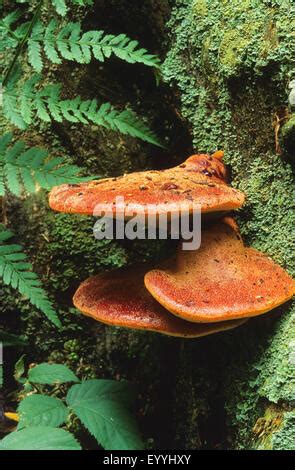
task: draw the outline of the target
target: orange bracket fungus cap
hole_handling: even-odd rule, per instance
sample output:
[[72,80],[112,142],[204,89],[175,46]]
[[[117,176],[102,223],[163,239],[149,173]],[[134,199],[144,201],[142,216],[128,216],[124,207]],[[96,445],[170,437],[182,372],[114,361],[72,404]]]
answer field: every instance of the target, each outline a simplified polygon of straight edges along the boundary
[[265,255],[252,248],[245,247],[238,232],[236,225],[232,219],[223,219],[223,222],[216,223],[202,232],[202,240],[200,249],[195,251],[182,251],[181,246],[175,259],[163,265],[163,269],[155,269],[147,273],[145,277],[145,285],[154,298],[172,313],[185,320],[193,322],[216,322],[256,316],[267,312],[289,300],[294,295],[294,281],[284,270]]
[[[185,212],[191,212],[196,204],[200,204],[202,212],[228,211],[241,207],[244,201],[244,193],[228,186],[225,181],[226,175],[225,167],[221,160],[220,151],[216,157],[205,154],[193,155],[180,165],[170,169],[157,171],[153,170],[133,173],[119,177],[96,180],[79,184],[66,184],[53,188],[49,197],[49,203],[51,208],[57,211],[90,215],[94,215],[96,204],[110,205],[113,214],[123,214],[126,218],[131,217],[135,214],[145,215],[148,206],[149,213],[160,214],[178,212],[180,207]],[[118,196],[125,198],[123,204],[119,206],[115,201]]]
[[224,156],[224,151],[220,150],[216,151],[211,155],[215,158],[219,159],[219,160],[223,158]]
[[108,273],[101,274],[91,277],[82,283],[75,294],[73,300],[74,304],[80,311],[96,320],[110,325],[141,330],[148,330],[172,336],[192,338],[199,337],[234,328],[242,324],[246,320],[237,320],[212,324],[202,324],[192,323],[179,319],[169,313],[151,296],[144,286],[144,275],[147,269],[139,268],[130,268]]

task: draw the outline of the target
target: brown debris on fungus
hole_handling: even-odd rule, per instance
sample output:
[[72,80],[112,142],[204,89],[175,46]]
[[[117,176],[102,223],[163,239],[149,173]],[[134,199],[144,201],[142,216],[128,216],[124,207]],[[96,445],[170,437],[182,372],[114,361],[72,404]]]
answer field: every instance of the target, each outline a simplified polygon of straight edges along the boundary
[[175,317],[168,312],[149,294],[144,285],[144,276],[146,272],[146,268],[137,268],[123,269],[113,272],[100,274],[96,276],[91,277],[82,283],[75,294],[73,300],[74,304],[80,311],[96,320],[106,324],[121,327],[130,328],[138,330],[147,330],[164,334],[165,335],[182,337],[187,338],[194,338],[208,335],[222,331],[234,328],[242,324],[245,320],[236,320],[216,323],[204,324],[191,323]]
[[294,294],[294,281],[284,270],[265,255],[252,248],[245,247],[238,232],[237,227],[232,219],[223,219],[223,221],[214,224],[202,232],[202,240],[200,250],[192,251],[186,251],[179,249],[176,259],[164,264],[162,269],[155,269],[147,273],[145,277],[145,285],[154,298],[165,308],[175,315],[187,321],[196,322],[216,322],[251,317],[263,314],[291,299]]

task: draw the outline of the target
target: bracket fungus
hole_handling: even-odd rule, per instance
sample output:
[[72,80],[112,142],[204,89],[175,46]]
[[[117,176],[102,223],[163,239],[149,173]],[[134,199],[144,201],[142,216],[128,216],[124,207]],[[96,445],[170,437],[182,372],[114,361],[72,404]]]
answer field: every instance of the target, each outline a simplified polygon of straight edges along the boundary
[[157,301],[173,314],[185,320],[193,322],[216,322],[251,317],[263,314],[271,310],[292,298],[295,290],[294,281],[284,270],[265,255],[252,248],[245,247],[234,221],[228,217],[202,231],[202,246],[196,251],[184,251],[180,248],[175,259],[165,263],[163,269],[155,269],[148,272],[145,276],[145,286]]
[[[245,322],[247,318],[265,313],[290,299],[294,293],[294,282],[285,271],[266,256],[254,249],[244,246],[238,228],[233,219],[226,218],[206,226],[202,233],[201,247],[197,250],[182,250],[182,242],[175,257],[161,264],[158,269],[130,268],[93,276],[81,284],[74,296],[74,305],[85,314],[101,322],[111,325],[142,330],[148,330],[172,336],[192,338],[203,336],[236,327]],[[51,192],[49,200],[51,208],[63,212],[95,215],[95,209],[99,203],[110,207],[113,215],[128,218],[134,215],[145,215],[148,206],[148,213],[172,215],[191,214],[198,204],[202,213],[224,212],[241,207],[244,201],[244,194],[226,184],[226,169],[222,162],[223,152],[219,151],[212,155],[198,154],[190,157],[182,164],[169,170],[136,172],[117,178],[111,178],[79,184],[57,186]],[[123,203],[117,205],[117,197],[122,197]]]
[[[165,170],[154,170],[131,173],[120,177],[97,180],[79,184],[65,184],[53,188],[50,194],[49,203],[52,209],[63,212],[90,215],[95,215],[95,208],[100,204],[110,206],[113,214],[123,214],[125,218],[133,217],[134,213],[138,215],[145,215],[148,207],[149,214],[155,214],[179,212],[180,207],[183,212],[192,212],[196,205],[200,205],[202,213],[228,211],[241,207],[244,201],[244,194],[238,190],[226,185],[226,169],[221,160],[224,153],[218,152],[211,156],[207,154],[199,154],[191,156],[183,163],[173,168]],[[117,204],[117,197],[123,198],[123,204]]]
[[177,318],[162,307],[149,293],[145,288],[144,283],[144,276],[147,269],[139,268],[122,269],[115,272],[105,273],[91,277],[82,283],[75,294],[73,300],[76,307],[85,314],[99,321],[110,325],[135,329],[140,330],[147,330],[156,332],[171,336],[194,338],[208,335],[222,331],[234,328],[245,322],[245,320],[235,320],[209,324],[193,323]]

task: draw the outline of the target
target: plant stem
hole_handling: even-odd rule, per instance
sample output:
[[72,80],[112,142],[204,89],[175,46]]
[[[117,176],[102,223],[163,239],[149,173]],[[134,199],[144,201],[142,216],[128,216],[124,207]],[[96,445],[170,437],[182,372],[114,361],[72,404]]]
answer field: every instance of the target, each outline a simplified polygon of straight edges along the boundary
[[6,85],[12,72],[14,68],[18,58],[22,51],[28,39],[39,16],[42,5],[44,0],[40,0],[37,6],[32,19],[30,23],[27,31],[23,38],[20,41],[18,45],[13,58],[4,77],[2,84],[3,88]]

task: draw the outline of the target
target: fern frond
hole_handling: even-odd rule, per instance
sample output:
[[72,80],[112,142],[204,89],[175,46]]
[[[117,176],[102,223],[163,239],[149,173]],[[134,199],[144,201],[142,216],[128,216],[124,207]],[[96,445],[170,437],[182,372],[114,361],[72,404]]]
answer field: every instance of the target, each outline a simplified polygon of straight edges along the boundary
[[18,197],[23,188],[29,193],[36,191],[37,185],[45,189],[50,189],[54,186],[66,183],[76,183],[86,179],[78,176],[81,171],[80,168],[74,165],[65,164],[65,159],[61,157],[56,157],[48,160],[48,152],[44,149],[33,147],[26,150],[24,142],[20,141],[11,146],[12,134],[8,133],[0,138],[0,196],[4,195],[7,189]]
[[6,87],[3,92],[3,110],[4,114],[13,124],[22,129],[31,124],[36,117],[45,122],[50,122],[53,120],[60,122],[64,120],[75,123],[87,124],[91,123],[126,134],[136,137],[153,144],[161,146],[154,133],[130,110],[119,111],[112,107],[110,103],[105,103],[99,106],[96,99],[88,100],[82,100],[79,96],[74,99],[68,100],[62,100],[60,97],[61,86],[58,84],[50,84],[42,88],[38,87],[41,76],[35,75],[17,88],[13,87]]
[[20,79],[21,75],[21,67],[17,64],[14,68],[9,80],[6,86],[2,90],[2,111],[4,116],[13,124],[17,127],[21,129],[26,129],[26,124],[22,117],[20,109],[16,109],[19,106],[17,93],[18,87],[18,83]]
[[64,59],[81,63],[89,63],[92,57],[102,62],[113,54],[119,58],[130,63],[142,63],[148,66],[159,67],[160,61],[158,57],[149,53],[146,49],[139,47],[138,41],[132,40],[124,34],[116,35],[106,34],[102,31],[89,31],[82,34],[80,23],[69,23],[60,29],[56,20],[52,19],[46,27],[39,21],[35,25],[28,43],[29,53],[29,62],[38,72],[42,70],[41,48],[51,62],[59,64]]
[[94,1],[95,0],[71,0],[72,2],[73,3],[80,6],[89,6],[93,5]]
[[19,37],[18,34],[18,30],[14,31],[12,29],[13,26],[18,20],[22,14],[20,10],[15,10],[10,13],[0,20],[0,51],[2,51],[13,48],[17,46]]
[[14,23],[20,18],[22,14],[20,10],[15,10],[9,14],[0,21],[0,52],[5,51],[10,49],[14,49],[18,46],[20,41],[25,37],[28,31],[29,25],[30,27],[30,22],[25,22],[14,28]]
[[[65,16],[68,11],[69,6],[68,8],[66,1],[64,0],[51,0],[51,2],[53,6],[59,15],[60,14],[61,16]],[[77,5],[82,6],[91,5],[93,4],[93,0],[71,0],[71,2]]]
[[19,291],[23,295],[28,298],[30,302],[43,312],[52,323],[60,328],[61,324],[51,302],[43,288],[41,287],[41,283],[37,275],[32,270],[32,265],[27,260],[26,254],[22,251],[22,247],[19,245],[5,243],[14,235],[2,225],[0,227],[0,275],[4,283]]
[[14,10],[1,19],[0,24],[0,31],[2,31],[2,28],[6,29],[6,32],[22,15],[22,14],[21,10]]
[[33,28],[32,33],[29,39],[28,40],[28,58],[29,62],[34,68],[37,72],[41,72],[41,71],[43,67],[43,63],[41,55],[41,46],[40,42],[36,41],[33,40],[34,37],[38,37],[43,34],[44,28],[41,22],[37,21]]
[[66,4],[65,0],[51,0],[51,2],[57,13],[61,15],[61,16],[65,16],[68,10],[68,8]]

